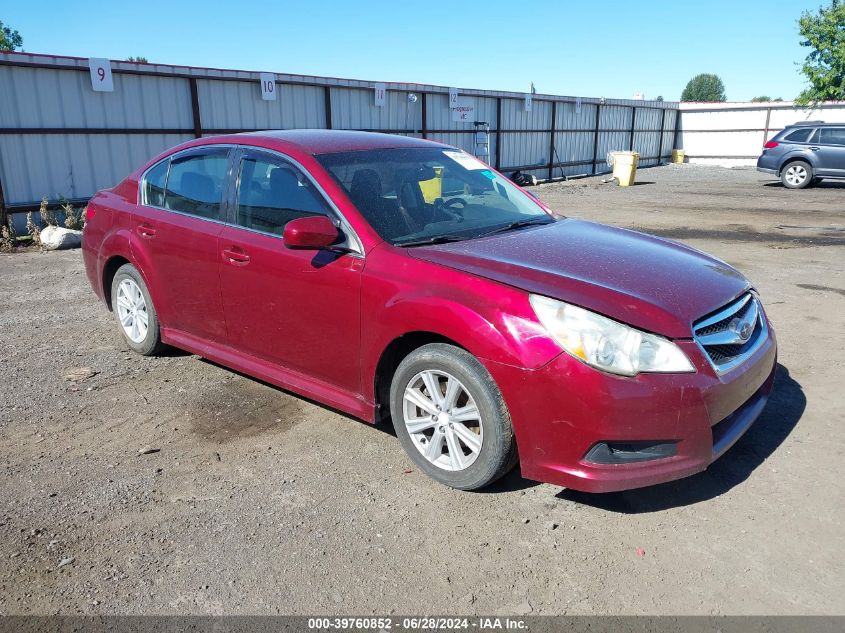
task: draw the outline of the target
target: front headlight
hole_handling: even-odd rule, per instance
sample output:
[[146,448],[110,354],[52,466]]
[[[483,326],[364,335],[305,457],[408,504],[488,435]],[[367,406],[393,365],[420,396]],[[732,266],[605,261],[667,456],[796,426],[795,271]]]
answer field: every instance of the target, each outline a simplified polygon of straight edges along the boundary
[[694,367],[680,348],[668,339],[641,331],[585,309],[539,295],[530,295],[530,302],[541,324],[566,352],[588,364],[601,370],[620,375],[633,376],[641,372],[670,373],[695,372]]

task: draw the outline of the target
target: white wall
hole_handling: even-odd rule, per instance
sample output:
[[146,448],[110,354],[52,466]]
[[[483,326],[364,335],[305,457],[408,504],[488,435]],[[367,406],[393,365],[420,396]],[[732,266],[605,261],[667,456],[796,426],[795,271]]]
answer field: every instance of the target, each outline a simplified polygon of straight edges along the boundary
[[845,102],[827,102],[814,109],[806,109],[796,106],[791,102],[752,103],[748,102],[732,102],[728,103],[680,103],[680,119],[677,147],[684,149],[689,162],[728,166],[755,165],[763,144],[789,124],[800,121],[817,120],[828,122],[845,122]]

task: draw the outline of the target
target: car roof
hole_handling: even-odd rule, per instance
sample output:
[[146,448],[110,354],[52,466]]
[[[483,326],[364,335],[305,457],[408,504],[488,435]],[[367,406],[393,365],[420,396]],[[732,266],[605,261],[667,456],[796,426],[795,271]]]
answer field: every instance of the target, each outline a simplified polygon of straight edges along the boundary
[[[314,155],[350,151],[376,149],[445,147],[441,143],[412,137],[381,133],[349,130],[299,129],[295,130],[272,130],[251,132],[227,136],[228,140],[269,147],[282,146],[288,149],[294,147],[300,151]],[[251,141],[244,141],[248,137]]]
[[841,123],[818,121],[802,121],[787,125],[788,128],[795,127],[823,127],[834,126],[836,127],[845,126],[845,123]]

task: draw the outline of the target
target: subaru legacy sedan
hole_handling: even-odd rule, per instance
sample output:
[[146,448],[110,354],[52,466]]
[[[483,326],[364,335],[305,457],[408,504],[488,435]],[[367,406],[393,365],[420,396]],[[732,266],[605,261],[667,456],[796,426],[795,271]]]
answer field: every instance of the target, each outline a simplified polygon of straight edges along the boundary
[[468,153],[427,140],[361,132],[300,130],[229,135],[195,140],[169,150],[90,201],[83,241],[86,271],[95,292],[113,312],[126,343],[139,354],[153,355],[169,344],[373,423],[392,421],[398,440],[418,469],[445,485],[467,490],[485,487],[519,464],[524,477],[584,491],[601,492],[628,489],[681,478],[703,470],[733,445],[759,415],[773,386],[776,363],[776,339],[755,288],[734,268],[687,246],[635,232],[574,219],[557,219],[544,204]]

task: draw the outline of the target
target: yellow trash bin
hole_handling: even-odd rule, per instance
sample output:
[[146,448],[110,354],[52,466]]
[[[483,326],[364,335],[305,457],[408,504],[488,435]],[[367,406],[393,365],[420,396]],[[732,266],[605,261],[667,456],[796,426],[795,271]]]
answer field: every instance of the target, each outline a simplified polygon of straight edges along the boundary
[[418,182],[423,196],[426,203],[430,204],[442,196],[442,181],[443,167],[434,167],[435,177],[431,179]]
[[638,162],[640,156],[638,152],[623,151],[611,153],[611,157],[613,170],[613,178],[616,179],[619,185],[625,187],[630,186],[634,183]]
[[685,159],[685,151],[682,149],[672,149],[672,162],[678,164],[684,163]]

